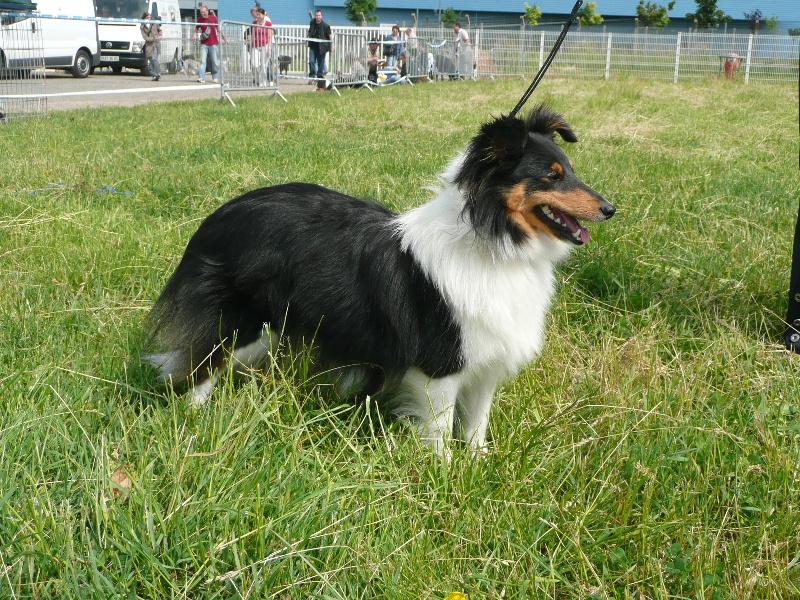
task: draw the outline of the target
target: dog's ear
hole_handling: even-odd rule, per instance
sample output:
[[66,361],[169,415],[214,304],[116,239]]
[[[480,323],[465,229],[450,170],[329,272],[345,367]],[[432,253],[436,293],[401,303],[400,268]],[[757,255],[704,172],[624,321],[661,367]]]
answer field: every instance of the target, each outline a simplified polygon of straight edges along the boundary
[[525,122],[515,117],[501,116],[482,125],[479,132],[471,141],[464,154],[462,163],[453,181],[462,189],[467,198],[474,200],[478,191],[490,177],[494,173],[512,170],[523,156],[528,137]]
[[563,116],[542,105],[540,105],[531,112],[526,121],[527,132],[538,133],[552,136],[557,132],[565,141],[574,143],[579,140]]
[[520,119],[503,115],[481,126],[480,134],[473,141],[473,148],[482,150],[488,160],[493,161],[505,162],[520,157],[524,150],[527,140],[527,134],[525,123]]

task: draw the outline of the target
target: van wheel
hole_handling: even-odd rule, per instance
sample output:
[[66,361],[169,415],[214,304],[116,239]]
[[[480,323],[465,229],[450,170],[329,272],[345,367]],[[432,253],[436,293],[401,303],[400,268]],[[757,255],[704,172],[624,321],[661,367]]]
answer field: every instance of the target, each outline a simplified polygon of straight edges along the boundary
[[90,55],[84,50],[80,50],[76,53],[74,65],[70,70],[74,78],[86,78],[90,73],[92,65]]

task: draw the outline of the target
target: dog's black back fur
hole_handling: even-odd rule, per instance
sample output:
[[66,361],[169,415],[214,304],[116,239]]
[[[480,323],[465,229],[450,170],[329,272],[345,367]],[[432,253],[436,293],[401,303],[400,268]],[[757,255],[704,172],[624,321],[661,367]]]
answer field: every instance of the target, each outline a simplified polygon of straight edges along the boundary
[[[460,331],[439,292],[402,249],[390,221],[396,216],[381,206],[310,184],[295,183],[255,190],[226,203],[205,220],[189,242],[183,257],[151,312],[152,342],[163,352],[181,352],[177,368],[172,368],[171,377],[185,377],[198,367],[219,367],[224,357],[219,345],[230,347],[234,339],[237,347],[253,342],[261,335],[264,325],[295,340],[315,341],[323,361],[334,356],[339,363],[378,365],[388,380],[400,377],[412,365],[429,375],[443,376],[458,370],[462,364]],[[355,320],[361,321],[364,334],[343,328]],[[219,328],[210,330],[207,324],[217,322]]]

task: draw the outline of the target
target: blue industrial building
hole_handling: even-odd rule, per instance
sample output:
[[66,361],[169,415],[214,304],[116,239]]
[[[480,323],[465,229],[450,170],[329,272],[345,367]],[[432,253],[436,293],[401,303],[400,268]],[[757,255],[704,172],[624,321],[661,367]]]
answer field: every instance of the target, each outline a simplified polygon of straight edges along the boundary
[[[439,22],[439,14],[450,7],[460,14],[463,25],[478,26],[519,25],[526,0],[378,0],[378,9],[373,13],[379,25],[395,23],[404,26],[436,26]],[[750,25],[743,15],[759,9],[765,18],[777,17],[779,33],[786,33],[788,29],[800,27],[800,13],[795,2],[780,0],[718,0],[718,8],[735,20],[727,27],[746,32]],[[342,0],[260,0],[274,24],[305,24],[309,22],[309,13],[321,8],[327,22],[333,25],[349,25]],[[612,31],[632,31],[636,26],[636,8],[639,0],[592,0],[596,2],[596,12],[604,17],[603,26]],[[574,2],[567,0],[527,0],[528,4],[538,6],[543,14],[540,27],[559,27],[571,10]],[[219,18],[233,20],[249,20],[249,10],[254,4],[254,0],[218,0]],[[671,20],[669,29],[684,30],[695,25],[684,18],[686,14],[698,10],[694,0],[676,0],[675,8],[668,13]],[[666,6],[670,0],[653,0],[657,4]]]

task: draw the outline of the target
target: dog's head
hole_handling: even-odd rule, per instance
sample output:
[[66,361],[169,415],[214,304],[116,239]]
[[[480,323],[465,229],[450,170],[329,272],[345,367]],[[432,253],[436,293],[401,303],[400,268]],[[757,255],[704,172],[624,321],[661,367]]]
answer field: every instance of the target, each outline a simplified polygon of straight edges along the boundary
[[589,241],[589,232],[579,221],[603,221],[614,215],[616,208],[599,194],[581,181],[574,173],[572,163],[555,141],[556,132],[566,142],[577,142],[577,137],[562,116],[540,105],[524,119],[502,116],[483,125],[466,150],[454,180],[465,200],[464,213],[478,234],[490,240],[510,240],[515,244],[523,244],[533,236],[543,235],[574,245],[582,245]]

